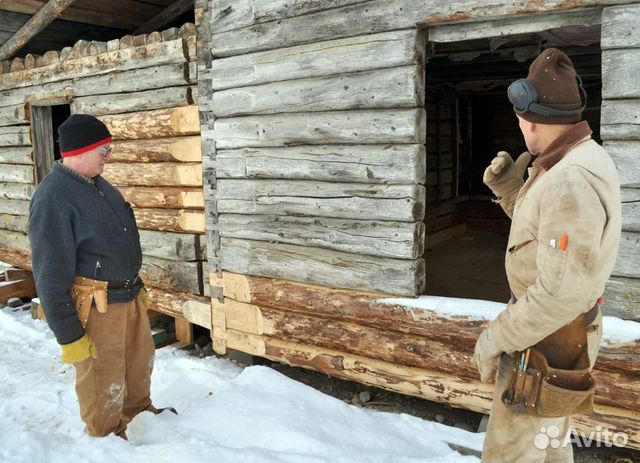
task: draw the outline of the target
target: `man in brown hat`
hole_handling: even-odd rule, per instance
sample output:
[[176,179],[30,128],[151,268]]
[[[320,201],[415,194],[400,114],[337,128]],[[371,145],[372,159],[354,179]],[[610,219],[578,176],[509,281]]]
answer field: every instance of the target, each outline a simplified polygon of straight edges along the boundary
[[99,437],[113,433],[124,438],[127,424],[137,414],[145,410],[157,413],[150,400],[150,385],[155,351],[146,310],[147,301],[144,286],[138,274],[142,261],[140,238],[131,206],[123,198],[119,191],[101,176],[105,164],[110,158],[112,137],[106,126],[92,115],[74,114],[59,127],[59,138],[62,161],[55,163],[34,194],[30,207],[29,233],[36,286],[49,325],[62,349],[62,362],[73,364],[76,370],[76,389],[82,418],[90,435]]
[[[500,152],[485,171],[484,181],[512,221],[505,262],[512,297],[506,309],[488,325],[477,341],[474,357],[483,382],[495,382],[494,398],[482,458],[483,462],[572,462],[573,457],[569,433],[569,414],[588,412],[592,404],[594,385],[589,371],[594,365],[601,339],[602,319],[599,306],[606,282],[614,267],[621,233],[621,204],[619,183],[615,165],[605,150],[592,139],[588,123],[580,118],[586,103],[586,93],[570,59],[562,51],[551,48],[542,52],[531,65],[528,77],[513,82],[507,90],[528,149],[514,162],[508,153]],[[523,178],[532,157],[536,158],[529,170],[526,183]]]

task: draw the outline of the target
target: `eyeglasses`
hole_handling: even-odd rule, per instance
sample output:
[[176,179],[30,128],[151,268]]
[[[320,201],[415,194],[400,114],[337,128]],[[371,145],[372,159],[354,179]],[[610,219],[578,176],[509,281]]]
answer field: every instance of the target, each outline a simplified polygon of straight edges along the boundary
[[98,150],[98,153],[102,156],[106,158],[107,157],[111,154],[112,150],[112,148],[110,145],[109,147],[105,147]]

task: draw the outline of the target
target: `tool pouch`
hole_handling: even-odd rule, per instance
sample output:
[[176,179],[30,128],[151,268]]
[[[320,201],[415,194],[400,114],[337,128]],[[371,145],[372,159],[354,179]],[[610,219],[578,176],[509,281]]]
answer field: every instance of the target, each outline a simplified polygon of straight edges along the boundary
[[95,301],[96,309],[101,313],[105,313],[108,311],[107,282],[92,279],[84,277],[76,277],[71,291],[71,295],[74,301],[78,313],[79,319],[83,327],[87,327],[86,326],[92,306]]
[[593,409],[593,401],[595,389],[595,381],[591,374],[587,343],[587,326],[585,314],[530,348],[529,361],[524,372],[519,367],[525,352],[520,352],[515,355],[515,365],[507,388],[503,393],[501,399],[506,406],[517,413],[523,413],[539,417],[560,417],[578,414],[589,414]]

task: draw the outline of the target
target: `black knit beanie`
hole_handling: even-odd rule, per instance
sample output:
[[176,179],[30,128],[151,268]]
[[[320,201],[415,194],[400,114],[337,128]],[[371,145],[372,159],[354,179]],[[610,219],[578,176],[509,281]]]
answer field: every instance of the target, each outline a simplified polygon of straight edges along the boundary
[[92,115],[84,114],[73,114],[60,125],[58,129],[61,156],[66,157],[80,155],[90,150],[105,144],[111,143],[112,139],[111,135],[105,124]]

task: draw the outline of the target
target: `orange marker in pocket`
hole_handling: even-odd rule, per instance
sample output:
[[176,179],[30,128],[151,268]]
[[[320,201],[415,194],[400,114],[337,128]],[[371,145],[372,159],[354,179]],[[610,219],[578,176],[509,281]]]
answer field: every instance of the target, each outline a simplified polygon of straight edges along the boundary
[[567,246],[568,242],[568,235],[564,234],[565,235],[562,235],[559,249],[562,251],[566,251]]

